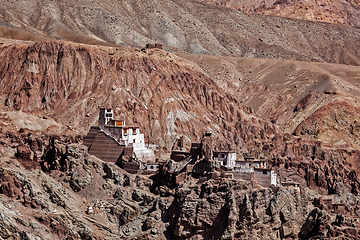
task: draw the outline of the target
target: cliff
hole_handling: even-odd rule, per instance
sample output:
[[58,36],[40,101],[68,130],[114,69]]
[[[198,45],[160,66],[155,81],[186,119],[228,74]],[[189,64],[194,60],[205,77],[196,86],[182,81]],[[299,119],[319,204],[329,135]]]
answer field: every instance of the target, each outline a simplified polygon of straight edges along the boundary
[[[61,41],[27,42],[4,40],[0,48],[0,76],[3,86],[0,92],[1,123],[0,206],[6,214],[2,215],[0,233],[3,238],[106,239],[127,238],[139,239],[160,238],[177,239],[200,238],[208,239],[212,236],[225,239],[255,236],[272,238],[277,236],[305,238],[314,237],[356,237],[358,223],[353,220],[359,217],[359,151],[346,145],[338,147],[302,138],[285,133],[274,123],[260,118],[251,108],[242,105],[234,93],[224,91],[201,67],[185,57],[157,49],[139,49],[78,44]],[[157,180],[156,176],[147,177],[129,174],[115,166],[88,154],[86,147],[80,145],[90,126],[97,124],[99,107],[111,107],[120,118],[139,125],[150,141],[159,145],[162,156],[166,156],[176,139],[183,135],[186,141],[198,142],[206,131],[213,132],[211,149],[236,151],[239,155],[250,154],[268,159],[269,165],[276,168],[282,178],[289,177],[300,183],[301,193],[291,188],[265,189],[253,182],[244,182],[240,180],[210,179],[201,183],[195,172],[190,172],[181,183],[170,188]],[[328,194],[343,202],[345,209],[341,213],[324,207],[314,200]],[[88,216],[85,212],[88,206],[94,206],[96,211]],[[308,125],[301,125],[303,129],[313,130]],[[334,106],[329,110],[336,111],[338,107]],[[17,216],[16,208],[23,216]]]

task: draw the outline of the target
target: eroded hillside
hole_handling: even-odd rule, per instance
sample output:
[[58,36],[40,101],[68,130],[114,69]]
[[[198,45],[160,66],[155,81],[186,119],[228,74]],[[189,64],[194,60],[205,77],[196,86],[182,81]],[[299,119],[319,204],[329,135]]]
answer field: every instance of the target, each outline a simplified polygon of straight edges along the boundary
[[2,3],[0,14],[1,36],[26,40],[43,40],[47,37],[97,45],[114,45],[143,47],[149,42],[159,42],[165,45],[165,49],[177,52],[182,51],[194,54],[220,55],[257,58],[285,59],[312,62],[322,62],[341,63],[353,65],[360,65],[359,53],[360,45],[360,33],[358,29],[342,25],[319,23],[252,14],[246,14],[236,10],[199,3],[189,0],[166,1],[168,0],[144,1],[83,0],[77,1],[44,1],[33,0],[29,1],[8,1]]
[[[2,215],[0,234],[5,237],[21,238],[112,239],[121,238],[144,239],[158,238],[162,239],[215,238],[239,238],[252,235],[259,237],[275,236],[286,230],[286,237],[306,238],[316,236],[328,236],[353,237],[357,235],[357,223],[352,220],[359,216],[359,151],[346,146],[340,148],[286,134],[275,124],[261,118],[249,107],[243,106],[236,89],[225,92],[222,84],[235,84],[237,80],[229,83],[221,81],[209,73],[211,69],[195,63],[182,55],[177,55],[158,49],[143,49],[87,45],[60,41],[25,42],[2,39],[0,50],[0,78],[4,87],[0,92],[1,121],[0,206],[8,216]],[[240,159],[244,153],[267,159],[269,166],[275,167],[283,179],[290,176],[300,184],[302,191],[301,196],[295,188],[263,188],[256,183],[239,180],[215,179],[200,182],[199,176],[206,177],[208,172],[215,171],[215,165],[206,159],[199,161],[206,167],[202,172],[190,171],[182,183],[171,186],[156,179],[167,180],[159,174],[151,177],[127,173],[112,164],[108,164],[88,154],[87,149],[79,144],[91,125],[97,125],[99,107],[112,107],[116,115],[131,124],[139,125],[148,140],[160,147],[160,158],[164,158],[176,139],[183,134],[188,142],[198,142],[205,132],[213,132],[211,149],[236,151]],[[342,200],[346,207],[344,216],[323,208],[314,201],[323,194],[332,194],[336,201]],[[86,214],[87,206],[95,206],[95,214]],[[11,209],[18,209],[23,215],[16,217],[16,211]],[[40,228],[46,229],[46,233],[41,233]]]
[[[335,151],[336,161],[347,158],[352,159],[349,166],[356,162],[357,152],[345,145],[339,150],[314,142],[297,138],[285,133],[274,124],[259,117],[249,108],[242,105],[238,95],[225,92],[194,63],[186,59],[158,49],[149,49],[145,50],[108,47],[100,47],[62,42],[21,43],[23,44],[6,43],[2,45],[0,55],[3,59],[1,76],[4,87],[0,96],[3,114],[2,119],[4,138],[9,139],[5,145],[17,148],[17,144],[11,144],[7,130],[26,129],[45,132],[49,134],[63,134],[73,136],[86,134],[90,126],[97,124],[99,107],[112,107],[117,117],[140,126],[148,141],[159,145],[162,153],[169,151],[177,138],[182,135],[186,136],[188,142],[197,142],[207,130],[214,133],[219,144],[214,146],[217,149],[232,150],[240,153],[249,153],[268,158],[273,159],[275,164],[282,164],[288,161],[301,161],[310,163],[311,159],[321,152]],[[41,155],[45,153],[41,146],[34,145],[32,159],[36,162],[41,161]],[[19,137],[20,142],[26,145],[31,144],[34,140]],[[332,154],[326,156],[321,155],[321,159],[333,161]],[[26,118],[22,122],[17,120],[22,117]],[[326,185],[325,189],[335,187]],[[357,133],[357,129],[353,129],[353,133]],[[314,150],[319,147],[324,150]],[[37,125],[43,126],[38,130]],[[305,129],[309,127],[303,123]],[[299,171],[304,171],[301,166]]]
[[[356,26],[358,1],[328,2],[266,1],[264,6],[256,1],[222,1],[223,5],[234,7],[239,3],[251,6],[239,10],[296,18],[306,13],[301,19],[340,23],[345,25],[322,23],[245,13],[232,9],[187,0],[125,1],[101,0],[59,1],[9,1],[0,5],[0,74],[0,210],[0,238],[11,239],[236,239],[250,238],[263,239],[358,238],[360,210],[360,141],[359,97],[360,33]],[[127,124],[139,126],[147,142],[158,146],[156,156],[161,163],[154,175],[131,174],[120,168],[88,154],[86,147],[81,144],[91,125],[97,125],[100,106],[112,108],[117,119],[125,119]],[[245,155],[267,160],[268,167],[277,170],[278,187],[263,187],[254,179],[225,178],[227,172],[215,161],[206,157],[205,149],[234,151],[241,160]],[[168,159],[174,142],[182,135],[187,149],[192,142],[200,142],[201,150],[193,165],[177,176],[175,170],[180,164]],[[164,49],[142,49],[146,43],[162,42]],[[289,178],[300,187],[280,185]],[[203,137],[207,131],[213,134],[205,141]]]
[[309,1],[289,0],[284,1],[270,0],[257,0],[253,1],[245,0],[195,0],[199,2],[224,6],[236,9],[248,13],[255,13],[276,16],[306,20],[313,21],[325,22],[348,25],[356,27],[360,26],[359,19],[360,21],[360,2],[357,0],[344,0],[346,1],[338,0],[313,0]]
[[240,103],[252,108],[260,117],[278,125],[287,133],[319,140],[334,145],[342,145],[347,144],[359,149],[358,132],[359,86],[360,72],[358,67],[334,64],[308,63],[293,61],[254,59],[182,54],[182,56],[194,62],[225,91],[232,94]]

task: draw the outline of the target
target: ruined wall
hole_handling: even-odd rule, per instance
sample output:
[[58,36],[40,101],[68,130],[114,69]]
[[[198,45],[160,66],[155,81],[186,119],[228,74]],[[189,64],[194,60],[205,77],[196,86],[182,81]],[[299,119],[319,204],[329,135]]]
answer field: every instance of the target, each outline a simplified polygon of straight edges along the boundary
[[[254,177],[257,182],[261,185],[267,187],[271,186],[271,171],[269,170],[265,170],[259,171],[261,170],[255,170],[253,174]],[[266,174],[263,173],[266,172]]]
[[253,173],[247,172],[233,172],[233,175],[234,179],[240,179],[248,181],[250,181],[254,179]]

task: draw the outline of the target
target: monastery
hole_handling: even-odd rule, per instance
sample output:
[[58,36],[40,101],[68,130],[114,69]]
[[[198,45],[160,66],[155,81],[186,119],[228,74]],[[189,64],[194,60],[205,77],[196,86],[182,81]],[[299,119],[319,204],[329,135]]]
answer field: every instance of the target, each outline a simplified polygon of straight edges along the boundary
[[156,161],[154,151],[146,147],[145,143],[144,134],[140,133],[139,127],[137,126],[126,125],[125,120],[114,120],[114,114],[112,109],[100,108],[99,117],[99,122],[98,126],[92,126],[88,134],[84,139],[84,145],[88,147],[89,153],[107,162],[112,162],[120,166],[121,160],[127,157],[132,159],[138,163],[134,164],[128,163],[124,169],[131,170],[133,172],[143,168],[150,171],[156,171],[158,164],[154,162]]
[[[84,139],[84,145],[88,147],[89,154],[92,154],[105,161],[114,163],[120,166],[130,173],[135,173],[139,171],[153,173],[159,169],[159,165],[156,161],[154,151],[146,146],[144,136],[140,131],[139,126],[126,125],[125,120],[115,120],[113,110],[109,109],[101,108],[99,114],[99,122],[98,126],[92,126],[88,134]],[[184,148],[183,137],[179,138],[175,144],[170,158],[179,163],[175,169],[175,175],[178,175],[176,182],[180,182],[185,174],[186,169],[191,170],[191,167],[203,152],[205,159],[216,161],[221,168],[224,176],[223,177],[247,180],[255,179],[260,185],[265,186],[277,185],[277,174],[275,170],[267,167],[267,161],[264,159],[256,159],[252,157],[247,157],[238,160],[235,152],[221,151],[213,151],[206,142],[211,140],[211,133],[205,133],[201,143],[192,143],[190,151],[188,151]]]
[[[278,186],[277,180],[278,180],[276,171],[272,168],[268,168],[266,159],[255,159],[255,157],[245,155],[244,158],[237,158],[237,154],[235,152],[225,151],[213,151],[211,141],[211,132],[204,133],[201,143],[191,143],[190,151],[188,151],[184,148],[183,137],[181,137],[175,142],[172,153],[170,157],[173,160],[183,169],[192,169],[190,168],[185,168],[187,164],[191,165],[195,163],[197,158],[201,155],[208,160],[217,162],[219,167],[218,170],[220,172],[210,174],[207,178],[215,178],[219,177],[219,173],[222,177],[229,178],[246,180],[250,181],[255,180],[261,185],[267,187],[274,186]],[[175,178],[177,183],[181,182],[182,176],[186,176],[180,171],[176,174],[180,177]],[[190,160],[194,158],[194,162]]]

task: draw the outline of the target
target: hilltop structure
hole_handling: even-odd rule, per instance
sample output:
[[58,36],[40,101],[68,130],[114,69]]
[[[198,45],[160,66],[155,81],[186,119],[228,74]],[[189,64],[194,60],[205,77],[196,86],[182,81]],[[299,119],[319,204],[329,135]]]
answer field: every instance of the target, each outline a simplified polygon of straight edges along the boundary
[[[89,149],[89,153],[107,162],[113,162],[119,164],[125,158],[131,158],[137,162],[136,166],[129,167],[135,171],[144,167],[147,169],[146,165],[151,165],[151,169],[157,169],[155,155],[153,150],[146,147],[145,143],[144,134],[140,133],[139,126],[126,125],[125,120],[115,120],[113,110],[109,109],[101,108],[99,114],[99,122],[98,126],[92,126],[88,134],[84,139],[84,143]],[[133,164],[128,164],[129,166]]]

